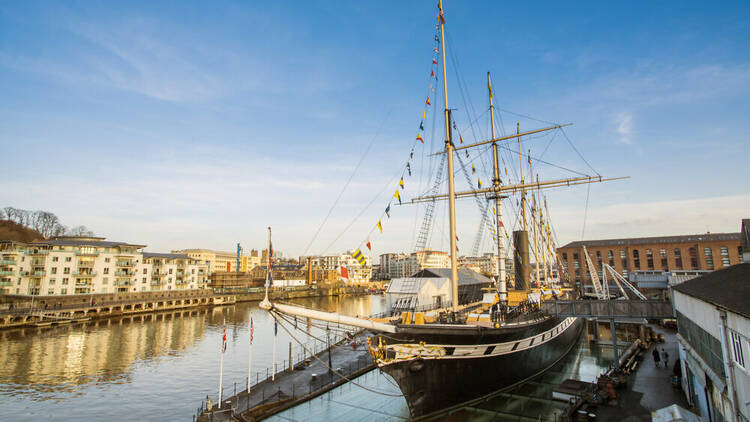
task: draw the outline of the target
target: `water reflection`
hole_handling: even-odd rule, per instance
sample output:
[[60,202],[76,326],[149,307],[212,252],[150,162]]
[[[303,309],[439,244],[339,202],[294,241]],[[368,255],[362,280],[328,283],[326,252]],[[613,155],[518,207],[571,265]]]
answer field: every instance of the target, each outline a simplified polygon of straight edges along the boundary
[[[37,415],[62,420],[86,417],[101,418],[99,405],[105,406],[108,415],[147,420],[163,418],[189,420],[194,410],[206,394],[216,395],[218,384],[218,361],[222,327],[226,322],[228,343],[225,359],[225,394],[232,391],[235,381],[242,389],[246,380],[249,336],[249,321],[252,314],[255,327],[255,343],[253,347],[253,368],[261,374],[272,363],[273,322],[268,313],[258,309],[255,303],[240,303],[230,307],[196,309],[88,322],[84,324],[40,329],[19,329],[0,332],[0,397],[3,401],[5,416],[12,420]],[[351,315],[367,315],[383,311],[384,303],[382,296],[339,297],[296,300],[301,305],[329,311],[337,311]],[[284,330],[279,329],[276,359],[280,366],[289,355],[288,344],[293,343],[293,355],[303,352]],[[88,396],[104,394],[106,403],[93,404],[86,402]],[[116,392],[116,400],[111,397],[107,392]],[[315,342],[308,339],[306,344],[313,347]],[[25,401],[30,399],[36,404],[29,406]],[[319,335],[323,332],[319,329],[312,328]],[[157,396],[159,403],[152,403]]]

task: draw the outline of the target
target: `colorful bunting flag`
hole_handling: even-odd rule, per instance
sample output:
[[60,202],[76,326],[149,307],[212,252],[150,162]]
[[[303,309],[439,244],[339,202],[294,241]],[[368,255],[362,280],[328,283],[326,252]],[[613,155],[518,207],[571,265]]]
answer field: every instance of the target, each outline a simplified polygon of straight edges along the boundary
[[466,158],[469,158],[469,153],[467,148],[466,153]]
[[421,131],[424,131],[424,128],[423,121],[420,122],[420,127],[419,127]]
[[438,64],[435,58],[432,59],[432,64],[438,65],[436,64]]
[[443,11],[439,4],[439,18],[441,23],[444,24],[445,24],[445,21]]
[[435,77],[435,75],[434,71],[431,70],[430,78],[431,77]]
[[478,188],[482,189],[481,188],[482,184],[481,179],[482,178],[478,178]]
[[424,110],[423,111],[422,119],[424,120],[426,117],[426,109]]
[[433,49],[435,53],[438,53],[439,51],[437,46],[434,46],[434,49]]
[[402,177],[399,182],[399,187],[400,185],[401,189],[404,189],[404,184],[403,177]]
[[472,163],[472,175],[475,174],[475,167]]
[[422,143],[424,143],[424,141],[421,135],[421,134],[418,133],[416,137],[416,140],[418,140]]
[[371,241],[370,243],[369,237],[366,243],[367,248],[370,250],[372,250],[371,245]]
[[357,249],[352,255],[359,263],[360,265],[364,266],[365,264],[365,258],[360,249]]
[[439,42],[439,38],[438,35],[437,36],[436,34],[434,38],[436,42]]
[[431,104],[429,97],[427,97],[426,100],[426,105],[430,106]]
[[493,207],[492,210],[493,214],[497,215],[496,214],[496,207]]
[[410,159],[413,158],[414,153],[414,149],[412,148],[410,152]]
[[463,144],[463,140],[461,135],[459,133],[460,143],[461,144]]
[[398,189],[395,191],[394,198],[395,196],[398,200],[400,205],[401,205],[401,200],[400,195]]
[[408,175],[411,176],[411,172],[410,163],[407,162],[406,168],[408,172]]
[[381,234],[383,231],[381,221],[379,220],[377,224],[377,226]]
[[385,212],[388,218],[390,218],[390,203],[385,210]]
[[349,278],[348,273],[348,271],[346,267],[344,266],[342,266],[340,267],[341,277],[347,279]]

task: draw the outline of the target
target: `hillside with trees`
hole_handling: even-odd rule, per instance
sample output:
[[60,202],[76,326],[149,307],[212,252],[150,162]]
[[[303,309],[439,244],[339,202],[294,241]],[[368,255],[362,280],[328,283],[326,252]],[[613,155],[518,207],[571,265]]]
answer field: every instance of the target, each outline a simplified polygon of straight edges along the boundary
[[94,236],[94,233],[83,226],[68,227],[62,224],[57,216],[53,213],[46,211],[32,211],[10,207],[0,208],[0,240],[12,240],[25,242],[48,239],[57,236]]

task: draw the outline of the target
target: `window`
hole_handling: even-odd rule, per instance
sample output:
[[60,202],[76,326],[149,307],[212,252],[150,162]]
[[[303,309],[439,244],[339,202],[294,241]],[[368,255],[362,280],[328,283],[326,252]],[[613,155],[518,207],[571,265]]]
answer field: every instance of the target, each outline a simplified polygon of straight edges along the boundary
[[65,262],[71,262],[71,257],[67,256],[69,257],[65,257]]
[[143,274],[147,274],[147,270],[149,270],[147,268],[143,268]]
[[142,279],[142,283],[146,283],[146,277],[143,277]]
[[628,270],[624,269],[622,271],[622,275],[626,280],[628,276]]
[[738,250],[739,262],[742,263],[743,261],[743,253],[742,246],[738,246]]
[[52,257],[52,262],[57,262],[59,261],[59,257],[55,256],[56,257]]
[[626,259],[627,257],[626,251],[625,250],[621,250],[620,253],[620,258],[622,259]]
[[638,250],[633,250],[633,258],[634,266],[636,269],[640,269],[640,265],[639,252]]
[[705,247],[704,250],[705,260],[707,269],[712,269],[714,268],[714,264],[713,260],[712,251],[710,247]]
[[683,268],[682,263],[681,251],[679,248],[675,248],[674,250],[675,260],[675,264],[678,270]]
[[103,273],[104,274],[109,274],[109,268],[107,267],[105,267]]
[[173,273],[173,269],[170,268],[169,270],[169,274],[172,274]]
[[743,368],[746,368],[745,364],[744,355],[745,353],[743,349],[747,347],[747,340],[743,340],[743,338],[738,334],[732,331],[730,331],[734,362]]
[[562,259],[566,261],[567,261],[568,257],[567,258],[567,254],[568,253],[564,252],[562,254]]
[[608,259],[608,264],[613,267],[614,267],[614,258],[613,251],[611,250],[609,250],[607,255]]
[[69,282],[69,278],[63,278],[62,280],[62,284],[68,284]]
[[49,280],[49,284],[52,285],[56,284],[55,283],[55,279],[53,278],[52,278]]
[[721,255],[724,256],[728,256],[728,248],[726,246],[722,246],[721,249]]
[[697,248],[695,247],[690,247],[689,250],[689,254],[691,266],[691,269],[698,269],[698,265]]
[[57,267],[52,267],[51,270],[51,274],[57,274]]
[[63,295],[67,294],[67,290],[68,289],[64,288],[62,289],[61,290],[61,294]]
[[652,270],[654,267],[653,253],[652,249],[646,249],[647,267]]
[[50,295],[54,295],[54,288],[49,288],[47,294]]
[[722,265],[725,266],[729,266],[730,264],[728,249],[725,245],[721,247]]
[[109,259],[108,257],[104,259],[105,264],[106,263],[109,263],[110,261],[110,257]]
[[62,273],[66,274],[70,274],[70,267],[65,267],[64,270],[64,272]]
[[109,284],[108,283],[108,278],[106,277],[105,276],[102,280],[102,284],[105,285]]
[[661,261],[661,265],[664,270],[667,270],[668,268],[668,263],[666,249],[662,248],[661,248],[659,252]]

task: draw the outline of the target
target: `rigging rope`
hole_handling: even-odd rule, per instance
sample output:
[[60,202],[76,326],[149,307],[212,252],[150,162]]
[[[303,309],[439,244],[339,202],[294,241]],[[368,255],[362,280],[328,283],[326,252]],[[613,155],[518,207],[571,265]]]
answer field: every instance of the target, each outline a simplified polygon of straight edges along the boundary
[[371,140],[347,181],[329,210],[320,226],[318,228],[315,234],[307,246],[303,254],[301,255],[306,256],[310,248],[329,218],[331,214],[339,202],[343,194],[351,182],[357,171],[363,162],[384,126],[392,111],[392,107],[388,112],[376,131]]
[[[287,333],[294,340],[309,353],[313,357],[330,371],[335,374],[342,379],[367,391],[378,394],[393,397],[403,397],[403,394],[395,394],[379,391],[360,384],[338,372],[329,366],[315,354],[309,351],[305,344],[301,343],[282,323],[278,323]],[[278,312],[270,311],[274,317],[274,319],[278,321]]]

